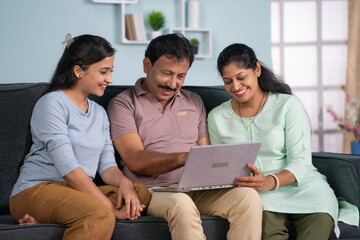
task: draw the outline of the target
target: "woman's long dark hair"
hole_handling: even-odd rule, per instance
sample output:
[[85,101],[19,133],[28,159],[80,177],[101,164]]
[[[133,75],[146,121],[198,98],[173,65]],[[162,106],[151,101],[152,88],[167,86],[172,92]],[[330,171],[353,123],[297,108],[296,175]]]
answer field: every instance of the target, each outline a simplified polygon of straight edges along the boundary
[[[220,54],[217,60],[217,68],[221,76],[223,75],[223,68],[228,65],[232,63],[236,63],[240,68],[256,70],[258,60],[253,49],[244,44],[235,43],[230,45],[223,50]],[[258,82],[261,90],[265,92],[282,93],[291,95],[291,88],[269,69],[261,62],[261,74],[258,78]]]
[[66,47],[60,60],[59,61],[53,77],[47,92],[55,91],[61,89],[68,89],[72,87],[76,83],[77,79],[73,70],[73,69],[77,64],[82,70],[86,71],[90,65],[100,61],[107,57],[114,56],[115,50],[108,41],[103,38],[98,36],[88,35],[80,35],[82,36],[75,37],[73,42]]
[[[58,63],[54,74],[51,80],[50,84],[48,88],[43,94],[43,95],[47,93],[61,89],[68,89],[74,86],[77,80],[73,69],[77,64],[82,70],[86,71],[90,65],[100,61],[107,57],[113,56],[115,54],[115,50],[108,41],[101,37],[92,35],[79,35],[81,36],[74,37],[71,44],[67,44],[63,53]],[[28,153],[29,153],[32,145],[32,138],[31,134],[30,123],[28,125],[27,135],[24,152],[22,160],[18,166],[18,175],[20,174],[20,170]]]

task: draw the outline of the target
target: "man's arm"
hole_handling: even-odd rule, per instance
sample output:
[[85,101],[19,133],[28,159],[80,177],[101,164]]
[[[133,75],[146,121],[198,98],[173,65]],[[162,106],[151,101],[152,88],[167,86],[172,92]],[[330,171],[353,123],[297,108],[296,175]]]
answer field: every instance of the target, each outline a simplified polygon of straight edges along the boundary
[[206,145],[210,145],[210,142],[208,137],[205,137],[198,139],[197,144],[199,146]]
[[185,152],[181,153],[162,153],[146,150],[144,150],[144,147],[139,135],[135,133],[129,133],[121,136],[117,138],[114,142],[115,149],[117,150],[121,157],[124,162],[131,172],[142,175],[157,175],[165,173],[178,168],[184,166],[188,153]]
[[[122,158],[122,159],[131,172],[138,174],[145,175],[156,175],[166,173],[170,171],[178,168],[184,166],[188,153],[185,152],[181,153],[162,153],[146,150],[144,150],[144,147],[139,135],[135,133],[129,133],[121,136],[114,141],[115,148],[118,152]],[[209,145],[209,139],[206,137],[198,139],[197,145]]]

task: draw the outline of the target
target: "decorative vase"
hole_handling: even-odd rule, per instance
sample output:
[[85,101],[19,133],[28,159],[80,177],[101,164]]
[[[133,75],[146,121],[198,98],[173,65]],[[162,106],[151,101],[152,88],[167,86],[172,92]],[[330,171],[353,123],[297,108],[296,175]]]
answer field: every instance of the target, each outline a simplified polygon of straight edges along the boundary
[[151,34],[151,38],[153,39],[163,34],[162,33],[161,31],[152,31]]
[[360,155],[360,142],[351,142],[351,153],[353,154]]
[[200,28],[200,1],[198,0],[189,0],[188,5],[188,13],[187,11],[188,17],[188,27],[191,28]]

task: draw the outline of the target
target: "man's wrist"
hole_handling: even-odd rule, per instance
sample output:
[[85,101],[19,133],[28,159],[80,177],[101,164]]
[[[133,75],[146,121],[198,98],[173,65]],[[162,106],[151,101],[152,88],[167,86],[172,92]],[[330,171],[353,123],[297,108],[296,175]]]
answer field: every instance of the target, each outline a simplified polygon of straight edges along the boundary
[[179,164],[179,168],[180,167],[184,166],[187,158],[188,153],[184,152],[185,153],[180,153],[179,156],[179,162],[178,160]]

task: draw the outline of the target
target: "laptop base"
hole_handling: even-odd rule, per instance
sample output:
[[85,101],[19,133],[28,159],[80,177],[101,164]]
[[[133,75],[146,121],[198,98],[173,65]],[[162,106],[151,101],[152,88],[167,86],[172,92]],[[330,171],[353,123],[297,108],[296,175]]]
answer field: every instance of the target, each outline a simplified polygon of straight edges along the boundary
[[167,187],[153,188],[152,191],[157,192],[187,192],[194,191],[211,190],[229,188],[233,188],[237,186],[235,185],[220,185],[218,186],[209,186],[199,187],[185,188]]

